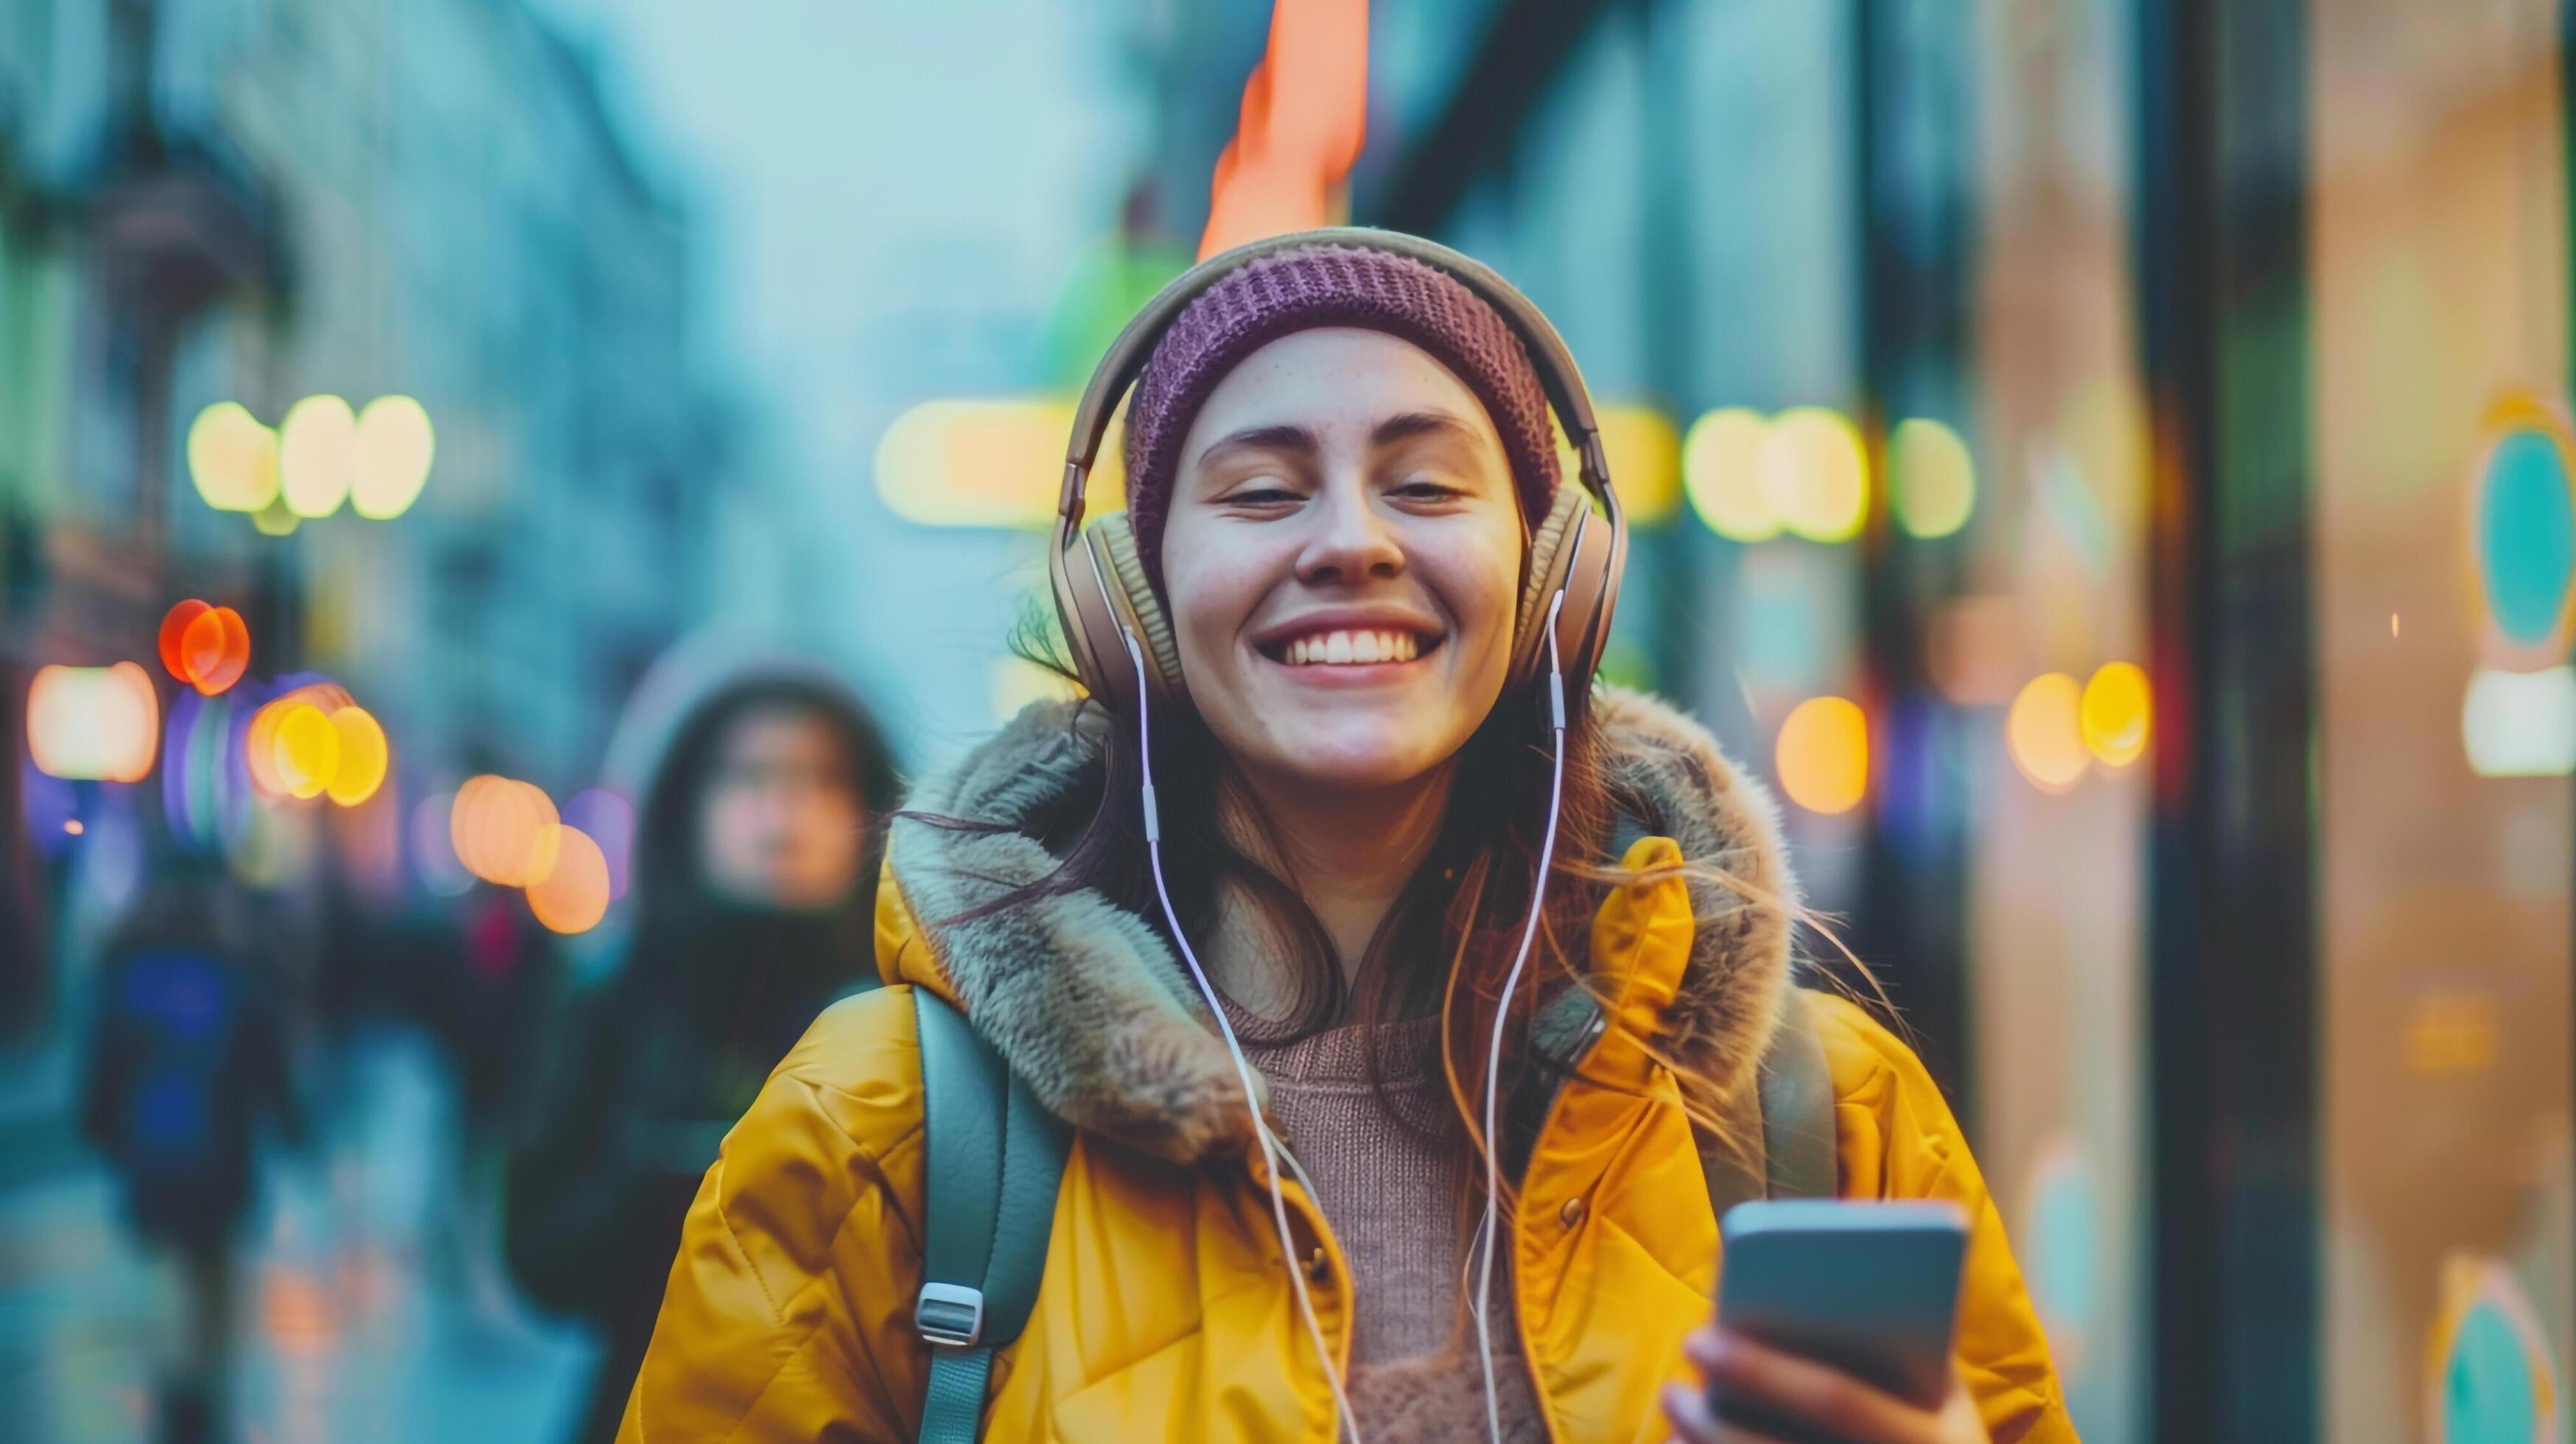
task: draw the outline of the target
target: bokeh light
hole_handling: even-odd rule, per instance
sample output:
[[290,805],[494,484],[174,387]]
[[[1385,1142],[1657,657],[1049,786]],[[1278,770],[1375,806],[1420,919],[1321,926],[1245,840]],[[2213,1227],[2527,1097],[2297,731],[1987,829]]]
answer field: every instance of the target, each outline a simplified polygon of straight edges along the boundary
[[577,828],[558,824],[544,827],[541,849],[548,861],[547,871],[527,884],[527,899],[531,910],[541,924],[559,934],[580,934],[599,924],[611,899],[610,875],[600,844]]
[[212,696],[231,688],[246,671],[251,655],[247,626],[234,608],[213,606],[192,597],[173,606],[163,619],[158,636],[159,653],[165,667],[175,679],[189,684],[202,694]]
[[549,874],[554,867],[560,819],[550,798],[533,784],[489,774],[472,777],[458,789],[451,811],[450,836],[456,857],[474,876],[501,886],[525,887]]
[[1972,513],[1976,492],[1974,461],[1964,440],[1949,425],[1929,418],[1909,418],[1895,426],[1888,443],[1889,502],[1898,526],[1913,538],[1930,539],[1952,535],[1964,526]]
[[147,672],[135,662],[121,661],[103,668],[51,665],[40,668],[31,682],[27,703],[26,734],[31,760],[37,769],[55,778],[135,783],[150,774],[158,749],[160,712],[157,693]]
[[246,408],[233,401],[220,401],[203,408],[192,422],[186,440],[186,457],[192,481],[206,505],[220,511],[255,512],[275,501],[279,490],[279,445],[277,433],[258,421]]
[[[898,416],[880,441],[875,460],[879,497],[900,516],[924,525],[1040,529],[1053,523],[1064,472],[1066,447],[1075,402],[1063,398],[935,399],[915,406]],[[1101,446],[1086,488],[1086,513],[1094,515],[1123,506],[1123,449],[1118,427],[1113,426]]]
[[289,508],[284,496],[280,494],[271,498],[269,502],[254,512],[251,517],[254,528],[261,535],[272,537],[292,536],[304,519]]
[[2461,723],[2464,748],[2472,771],[2484,777],[2564,776],[2576,773],[2576,668],[2560,665],[2525,674],[2481,667],[2472,674],[2463,702]]
[[190,680],[187,662],[181,650],[181,643],[188,626],[212,608],[202,600],[191,598],[177,603],[167,612],[158,630],[157,640],[158,652],[166,671],[176,679],[185,682]]
[[2120,769],[2135,762],[2146,752],[2151,726],[2151,691],[2146,673],[2136,664],[2117,660],[2099,667],[2084,687],[2080,707],[2080,724],[2086,747],[2107,766]]
[[2050,671],[2026,684],[2013,702],[2006,718],[2007,747],[2017,767],[2034,785],[2054,794],[2069,791],[2082,778],[2090,762],[2080,719],[2082,689],[2072,676]]
[[410,396],[388,395],[371,400],[356,419],[349,500],[355,514],[373,520],[390,520],[404,513],[422,492],[435,455],[434,431],[425,408]]
[[[1605,460],[1626,516],[1632,525],[1655,525],[1668,520],[1679,510],[1682,492],[1680,452],[1681,438],[1672,420],[1659,409],[1642,405],[1613,405],[1596,410]],[[1578,479],[1570,448],[1566,449],[1562,475],[1568,483]]]
[[1798,407],[1782,412],[1770,422],[1757,465],[1764,494],[1785,530],[1809,540],[1829,543],[1847,541],[1858,533],[1865,517],[1868,497],[1867,462],[1859,433],[1849,419],[1826,407]]
[[562,809],[563,824],[581,831],[597,844],[603,856],[609,882],[609,894],[612,900],[624,897],[629,885],[635,825],[632,805],[618,792],[602,787],[583,790],[567,800]]
[[281,705],[270,733],[273,764],[289,795],[302,800],[322,795],[336,774],[341,760],[340,735],[325,713],[311,703],[298,701]]
[[327,394],[305,397],[288,411],[279,430],[279,491],[288,508],[299,517],[317,519],[333,515],[348,497],[352,480],[356,439],[356,419],[347,402],[339,396]]
[[374,795],[384,782],[390,763],[389,742],[379,722],[365,710],[354,705],[342,707],[328,714],[328,720],[339,741],[337,764],[324,789],[333,802],[343,807],[355,807]]
[[1777,537],[1783,524],[1762,483],[1761,458],[1770,425],[1758,412],[1743,408],[1725,408],[1704,413],[1691,427],[1683,445],[1681,463],[1686,495],[1701,521],[1720,536],[1747,544]]
[[1842,697],[1824,696],[1807,699],[1791,711],[1779,730],[1775,752],[1776,770],[1783,789],[1797,804],[1813,812],[1830,815],[1849,811],[1866,796],[1869,771],[1868,717],[1856,703]]
[[2520,646],[2544,646],[2563,630],[2570,605],[2571,583],[2576,583],[2576,493],[2571,493],[2567,440],[2555,430],[2526,425],[2506,432],[2490,450],[2476,490],[2475,529],[2478,574],[2489,614],[2508,641]]

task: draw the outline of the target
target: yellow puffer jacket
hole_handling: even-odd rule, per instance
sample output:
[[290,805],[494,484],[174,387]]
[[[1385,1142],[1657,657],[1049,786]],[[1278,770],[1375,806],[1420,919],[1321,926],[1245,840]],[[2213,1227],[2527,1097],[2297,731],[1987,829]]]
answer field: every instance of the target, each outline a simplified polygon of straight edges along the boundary
[[[879,966],[892,986],[833,1006],[789,1055],[729,1137],[694,1203],[620,1440],[912,1440],[929,1357],[910,1320],[919,1282],[924,1165],[919,1057],[909,986],[930,988],[956,1006],[1050,1108],[1075,1124],[1034,1315],[993,1366],[984,1437],[1000,1441],[1332,1440],[1336,1427],[1330,1386],[1297,1315],[1257,1162],[1243,1162],[1245,1104],[1227,1058],[1172,957],[1141,918],[1080,892],[960,923],[935,924],[1054,866],[1042,847],[1018,831],[978,833],[900,824],[877,915]],[[1790,978],[1788,926],[1779,913],[1671,876],[1614,888],[1593,926],[1590,966],[1612,1021],[1555,1098],[1530,1156],[1512,1234],[1516,1318],[1542,1408],[1558,1441],[1663,1439],[1656,1390],[1685,1373],[1680,1338],[1708,1317],[1719,1261],[1718,1233],[1677,1082],[1658,1052],[1730,1087],[1748,1084]],[[1977,1167],[1937,1089],[1906,1046],[1848,1002],[1810,994],[1836,1097],[1840,1191],[1847,1197],[1952,1200],[1974,1221],[1956,1337],[1959,1366],[1996,1441],[2073,1441],[2045,1342]],[[1721,858],[1760,893],[1788,894],[1769,803],[1692,723],[1649,699],[1614,691],[1600,708],[1614,783],[1656,829],[1625,860],[1641,870],[1689,856]],[[915,796],[918,810],[1016,824],[1043,815],[1096,766],[1097,732],[1063,710],[1040,707]],[[1325,1336],[1346,1365],[1351,1332],[1346,1258],[1310,1198],[1292,1181],[1282,1184]]]

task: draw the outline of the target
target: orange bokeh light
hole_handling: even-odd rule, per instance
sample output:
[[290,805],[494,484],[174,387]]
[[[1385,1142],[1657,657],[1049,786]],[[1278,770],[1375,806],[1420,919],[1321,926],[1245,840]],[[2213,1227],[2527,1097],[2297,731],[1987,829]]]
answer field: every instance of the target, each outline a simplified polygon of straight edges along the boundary
[[246,624],[234,608],[213,606],[192,597],[175,604],[162,620],[158,640],[160,658],[171,675],[209,696],[225,691],[239,681],[250,661],[250,645]]
[[1784,721],[1777,738],[1775,764],[1784,791],[1801,806],[1813,812],[1830,815],[1849,811],[1866,797],[1869,772],[1868,717],[1856,703],[1841,697],[1821,696],[1800,703]]
[[2048,792],[2061,794],[2073,788],[2086,772],[2090,759],[2080,719],[2082,688],[2070,675],[2052,671],[2035,678],[2024,687],[2011,705],[2006,722],[2008,749],[2016,765],[2033,784]]
[[551,798],[533,784],[487,774],[471,778],[459,788],[451,813],[451,843],[460,862],[476,877],[498,885],[524,888],[552,873],[561,841],[558,816]]
[[587,931],[602,920],[610,899],[610,875],[604,853],[595,841],[577,828],[557,824],[545,828],[541,850],[551,856],[547,872],[527,885],[527,897],[532,912],[543,925],[556,933],[575,934]]
[[199,618],[212,610],[209,603],[190,597],[179,602],[169,609],[160,626],[158,636],[158,651],[166,671],[176,679],[184,682],[191,681],[181,644],[188,627]]

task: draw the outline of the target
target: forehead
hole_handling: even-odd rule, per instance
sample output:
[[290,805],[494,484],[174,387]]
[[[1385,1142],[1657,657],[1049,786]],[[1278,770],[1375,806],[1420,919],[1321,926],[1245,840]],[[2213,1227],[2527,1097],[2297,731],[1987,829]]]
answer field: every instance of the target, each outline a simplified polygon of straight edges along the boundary
[[800,755],[837,751],[838,741],[828,721],[810,706],[790,701],[762,701],[746,707],[726,723],[720,743],[720,754],[733,760],[789,754]]
[[1297,331],[1256,349],[1223,378],[1195,417],[1183,453],[1193,458],[1208,444],[1245,427],[1297,424],[1325,438],[1362,433],[1384,418],[1409,412],[1446,411],[1467,420],[1500,448],[1499,437],[1476,395],[1443,363],[1426,350],[1393,335],[1372,329],[1337,327]]

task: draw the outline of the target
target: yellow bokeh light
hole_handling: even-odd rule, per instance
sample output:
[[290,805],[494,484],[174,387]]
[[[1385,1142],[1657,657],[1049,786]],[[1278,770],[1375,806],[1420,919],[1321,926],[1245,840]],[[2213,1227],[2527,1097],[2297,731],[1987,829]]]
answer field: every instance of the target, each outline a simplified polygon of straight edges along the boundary
[[2080,721],[2084,740],[2093,755],[2112,768],[2127,767],[2146,752],[2151,730],[2151,688],[2145,671],[2133,663],[2116,660],[2097,669],[2082,692]]
[[1949,536],[1964,527],[1973,510],[1976,488],[1974,460],[1966,444],[1956,431],[1940,421],[1913,417],[1898,424],[1890,436],[1888,451],[1889,499],[1897,524],[1910,536],[1927,539]]
[[578,828],[557,824],[544,828],[542,849],[548,860],[547,872],[526,885],[529,908],[544,927],[561,934],[579,934],[597,925],[604,916],[611,894],[609,869],[602,848]]
[[223,511],[256,512],[271,503],[279,492],[278,436],[237,402],[221,401],[203,408],[192,422],[186,440],[187,461],[194,486],[209,507]]
[[425,408],[410,396],[390,395],[373,399],[356,418],[349,499],[355,513],[372,521],[396,518],[410,507],[423,489],[435,455],[434,431]]
[[2069,674],[2053,672],[2041,675],[2025,685],[2010,707],[2006,723],[2008,749],[2017,767],[2035,785],[2051,793],[2067,792],[2081,779],[2090,761],[2079,718],[2082,688]]
[[1705,413],[1692,425],[1682,448],[1681,464],[1686,493],[1695,513],[1713,532],[1732,540],[1749,543],[1768,540],[1780,534],[1781,520],[1763,487],[1760,460],[1770,425],[1759,413],[1743,408],[1726,408]]
[[1783,722],[1776,741],[1775,765],[1783,790],[1802,807],[1821,814],[1840,814],[1859,804],[1866,795],[1870,770],[1867,715],[1855,702],[1837,696],[1821,696],[1800,703]]
[[340,746],[338,764],[325,789],[332,802],[344,807],[355,807],[373,795],[384,782],[390,763],[389,744],[381,725],[366,710],[348,705],[329,713],[329,722],[338,735]]
[[25,732],[31,761],[40,772],[59,778],[135,783],[151,773],[159,740],[159,698],[149,675],[137,663],[123,661],[106,668],[43,666],[29,683]]
[[1827,543],[1847,541],[1858,533],[1865,517],[1868,497],[1867,464],[1859,433],[1848,418],[1826,407],[1796,407],[1778,414],[1771,422],[1759,455],[1758,467],[1763,493],[1786,530],[1805,539]]
[[350,493],[356,438],[356,419],[345,399],[328,394],[305,397],[289,410],[279,430],[280,492],[289,510],[302,518],[323,518],[336,512]]
[[299,702],[280,708],[271,735],[270,744],[276,772],[286,792],[300,800],[322,795],[338,771],[341,752],[340,734],[321,709],[309,703]]
[[[1070,398],[941,399],[918,404],[895,419],[881,440],[875,458],[879,495],[899,516],[924,525],[1037,529],[1050,525],[1055,516],[1075,404]],[[1114,424],[1102,442],[1086,487],[1086,513],[1094,515],[1124,506],[1121,432]]]
[[[1596,410],[1606,464],[1627,520],[1633,525],[1656,525],[1668,519],[1679,510],[1681,498],[1680,436],[1672,420],[1656,408],[1641,405],[1612,405]],[[1571,447],[1560,446],[1562,479],[1575,482],[1578,465]]]

